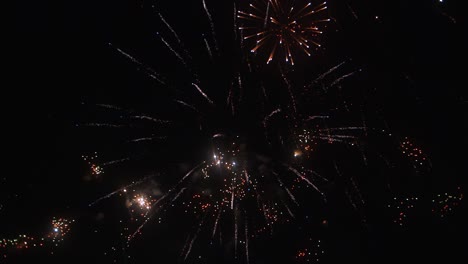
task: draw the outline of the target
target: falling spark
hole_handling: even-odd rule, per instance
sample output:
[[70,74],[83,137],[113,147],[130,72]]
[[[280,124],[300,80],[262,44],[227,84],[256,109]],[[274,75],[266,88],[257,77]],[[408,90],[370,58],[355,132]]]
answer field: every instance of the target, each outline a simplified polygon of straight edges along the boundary
[[218,45],[216,39],[216,37],[214,25],[211,14],[210,13],[206,5],[205,0],[202,0],[203,6],[207,16],[208,17],[211,28],[212,35],[214,42],[215,46],[215,50],[218,51]]
[[120,159],[107,162],[103,163],[102,166],[106,166],[115,164],[120,163],[127,161],[128,161],[131,159],[127,157],[128,158],[124,158]]
[[160,36],[161,41],[165,44],[172,53],[181,61],[184,66],[188,68],[188,65],[187,64],[180,54],[175,51],[170,44],[166,41]]
[[130,60],[134,63],[139,67],[142,67],[148,76],[149,76],[160,83],[160,84],[165,84],[161,79],[159,75],[156,71],[149,67],[145,65],[135,58],[129,54],[120,49],[116,47],[114,47],[112,43],[108,43],[109,45],[110,46],[114,48],[121,54]]
[[320,81],[330,74],[332,73],[346,63],[345,62],[344,60],[343,62],[342,62],[335,66],[331,68],[327,71],[322,74],[315,79],[312,83],[316,83],[316,82]]
[[273,174],[277,176],[277,179],[281,187],[283,187],[286,191],[290,197],[293,202],[297,205],[299,206],[299,205],[295,197],[291,192],[287,186],[285,186],[279,177],[279,175],[278,174],[274,172]]
[[221,217],[222,209],[219,209],[217,218],[216,218],[212,234],[212,239],[213,239],[216,232],[216,231],[220,217]]
[[242,99],[243,95],[242,81],[240,73],[239,72],[238,76],[237,80],[238,79],[239,92],[239,96],[238,103],[240,103]]
[[292,212],[288,206],[283,200],[282,198],[281,200],[282,204],[283,204],[292,218],[295,218],[294,214]]
[[315,184],[314,184],[308,179],[300,173],[295,169],[290,166],[286,165],[283,165],[291,171],[297,176],[303,180],[311,186],[325,199],[326,199],[324,193],[321,192]]
[[158,119],[153,117],[147,116],[143,116],[139,115],[141,116],[132,116],[131,118],[137,119],[146,120],[161,124],[171,123],[171,121]]
[[214,103],[202,90],[196,83],[192,83],[193,86],[196,87],[196,88],[203,97],[212,105],[214,105]]
[[206,48],[211,60],[213,61],[213,57],[211,49],[208,42],[206,38],[204,38],[204,41]]
[[171,201],[171,203],[172,203],[177,200],[180,196],[187,188],[182,188]]
[[318,115],[316,116],[310,116],[304,121],[308,121],[316,119],[327,119],[330,117],[328,116],[322,116]]
[[120,111],[127,111],[119,107],[113,105],[105,104],[96,104],[96,106],[97,106],[109,109]]
[[245,244],[246,256],[246,260],[247,264],[249,264],[249,242],[248,225],[248,220],[247,215],[246,213],[245,220],[245,237],[246,241]]
[[306,171],[310,172],[315,176],[316,176],[322,180],[328,182],[329,180],[321,175],[315,171],[310,169],[306,169]]
[[358,187],[354,178],[355,177],[351,177],[350,179],[353,187],[355,189],[359,199],[362,204],[365,204],[365,201],[361,194],[361,193]]
[[110,128],[118,128],[129,127],[126,125],[115,124],[105,123],[87,123],[85,124],[77,124],[77,126],[89,127],[93,127]]
[[270,1],[268,1],[266,10],[265,15],[263,27],[266,28],[267,26],[268,19],[269,15],[270,7]]
[[135,142],[133,143],[139,142],[152,141],[156,139],[166,139],[166,137],[141,137],[143,138],[138,138],[130,140],[128,141],[131,142]]
[[264,127],[266,127],[267,123],[272,116],[276,114],[281,112],[281,109],[279,108],[274,110],[271,113],[265,117],[263,121]]
[[182,45],[182,41],[181,40],[176,32],[164,18],[161,13],[158,12],[158,14],[161,20],[167,27],[172,33],[175,37],[178,42]]
[[237,12],[236,5],[237,4],[233,3],[233,25],[234,39],[237,39],[237,27],[238,29],[237,22]]
[[229,106],[230,104],[231,108],[231,112],[234,117],[235,113],[235,107],[233,99],[232,100],[233,94],[234,84],[232,81],[231,83],[228,94],[227,101],[227,105]]
[[338,131],[355,130],[364,130],[367,128],[365,127],[337,127],[335,128],[329,128],[321,129],[321,131]]
[[193,244],[197,238],[205,219],[206,215],[205,215],[200,222],[200,223],[195,234],[192,239],[189,245],[189,247],[185,255],[184,260],[185,261],[189,255],[191,251]]
[[234,192],[231,192],[231,211],[233,209],[234,201]]
[[198,109],[191,105],[183,101],[179,100],[174,100],[174,101],[187,107],[191,109],[196,112],[196,113],[201,114],[201,113]]
[[358,17],[356,13],[352,8],[349,3],[348,5],[347,3],[347,6],[355,19],[358,20]]
[[287,87],[288,92],[291,100],[294,112],[297,113],[296,101],[295,100],[292,90],[291,86],[285,75],[281,69],[281,75]]
[[237,215],[238,211],[236,206],[236,210],[234,212],[234,220],[235,224],[234,237],[235,256],[236,259],[237,257],[237,252],[238,236],[238,217]]
[[357,71],[355,71],[350,73],[349,73],[342,76],[335,80],[335,81],[331,83],[330,87],[333,87],[341,82],[345,79],[350,77],[354,75]]

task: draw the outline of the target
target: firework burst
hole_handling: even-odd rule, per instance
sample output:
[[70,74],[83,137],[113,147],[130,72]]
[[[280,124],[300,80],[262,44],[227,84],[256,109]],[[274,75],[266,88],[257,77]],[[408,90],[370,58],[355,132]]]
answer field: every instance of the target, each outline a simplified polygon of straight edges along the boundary
[[239,29],[243,34],[243,40],[255,42],[250,50],[253,54],[263,49],[268,51],[266,63],[270,63],[276,56],[283,57],[285,62],[294,65],[294,55],[300,51],[311,57],[312,48],[319,48],[318,37],[322,34],[321,25],[331,20],[325,17],[327,8],[326,2],[319,3],[314,6],[310,1],[301,5],[295,1],[281,0],[259,0],[249,4],[249,11],[238,11],[238,17],[243,22]]
[[[166,65],[173,63],[181,67],[175,78],[157,72],[114,44],[109,46],[133,63],[151,78],[157,77],[157,85],[164,90],[170,85],[176,86],[177,92],[165,94],[164,102],[155,107],[163,113],[173,112],[169,118],[157,110],[141,112],[107,104],[97,104],[97,108],[111,115],[112,122],[99,120],[97,113],[93,116],[97,121],[83,125],[84,129],[95,128],[115,131],[123,135],[125,144],[136,145],[126,156],[102,163],[110,173],[112,165],[135,162],[135,157],[145,160],[134,153],[143,148],[146,155],[152,156],[159,171],[166,171],[157,179],[152,176],[136,180],[91,202],[89,206],[97,206],[102,200],[122,196],[131,218],[123,229],[124,243],[129,246],[143,236],[151,223],[170,222],[174,215],[183,214],[185,219],[193,219],[192,229],[186,234],[185,243],[181,248],[179,258],[189,262],[199,247],[197,242],[203,241],[229,249],[235,259],[243,257],[248,264],[252,257],[248,248],[258,239],[272,236],[280,225],[293,222],[301,213],[300,206],[309,203],[312,196],[321,204],[327,201],[327,194],[322,187],[330,181],[311,168],[311,161],[320,147],[333,144],[355,146],[366,126],[333,127],[328,125],[329,115],[325,114],[303,117],[298,111],[293,94],[293,85],[282,71],[280,85],[287,85],[293,111],[281,108],[275,103],[250,98],[255,87],[261,87],[264,96],[268,82],[260,80],[242,52],[236,60],[239,65],[219,74],[221,69],[225,69],[220,54],[232,56],[232,52],[223,50],[217,43],[202,35],[202,48],[209,62],[197,63],[197,54],[191,54],[181,35],[176,32],[170,21],[158,13],[162,26],[168,29],[173,40],[161,32],[156,37],[161,41],[163,49],[172,58]],[[285,2],[274,0],[263,2],[268,10],[263,16],[268,18],[263,32],[243,39],[260,38],[253,51],[273,45],[268,62],[272,60],[280,46],[284,54],[284,59],[294,65],[293,49],[300,49],[310,55],[311,45],[319,46],[313,38],[319,34],[318,25],[329,19],[318,19],[317,15],[325,14],[326,6],[324,2],[314,7],[310,4],[299,7],[287,7]],[[355,209],[364,202],[355,178],[345,180],[352,188],[345,191]],[[202,2],[210,28],[206,35],[216,39],[209,4]],[[245,11],[234,12],[245,22],[259,23],[256,17],[247,18]],[[330,86],[337,86],[352,73],[338,77]],[[343,179],[349,177],[342,174],[335,163],[336,172]],[[167,168],[167,164],[178,164],[180,169]],[[335,70],[337,66],[317,78],[323,78]],[[287,124],[283,127],[275,125],[278,119]],[[242,26],[240,31],[245,33],[253,29]],[[87,162],[93,168],[94,161],[87,158]],[[154,186],[157,185],[158,192],[150,191]],[[263,10],[255,5],[250,6],[256,10]],[[251,108],[251,104],[263,107]]]

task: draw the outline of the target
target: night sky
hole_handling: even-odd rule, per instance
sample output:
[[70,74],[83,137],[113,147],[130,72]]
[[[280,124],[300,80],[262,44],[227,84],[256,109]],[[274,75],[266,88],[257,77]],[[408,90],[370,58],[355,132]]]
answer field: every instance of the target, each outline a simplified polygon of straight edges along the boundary
[[[2,95],[3,131],[3,172],[0,176],[0,263],[391,263],[422,262],[462,263],[468,261],[468,227],[465,178],[468,173],[466,166],[468,96],[464,74],[466,35],[460,4],[456,0],[386,1],[354,0],[330,0],[325,15],[330,18],[319,39],[322,46],[309,57],[297,50],[293,67],[277,57],[267,65],[264,51],[254,55],[249,52],[253,42],[239,43],[240,31],[233,26],[234,4],[238,10],[248,10],[249,1],[205,0],[214,25],[214,36],[202,0],[170,1],[137,0],[67,1],[27,1],[15,1],[12,47],[3,51],[13,59],[5,61]],[[286,201],[291,205],[293,217],[280,205],[282,212],[271,233],[255,234],[265,220],[261,214],[247,214],[257,209],[255,199],[239,202],[236,208],[241,218],[237,246],[233,236],[235,223],[232,210],[223,218],[212,239],[214,218],[202,212],[185,212],[180,203],[190,201],[189,192],[205,188],[195,180],[183,184],[187,189],[173,205],[152,215],[137,235],[127,240],[143,222],[133,200],[135,195],[144,193],[156,203],[191,169],[208,157],[216,134],[223,134],[220,145],[238,143],[245,152],[242,164],[254,175],[268,175],[258,184],[271,192],[264,201]],[[319,129],[306,119],[311,116],[330,116],[324,121],[316,121],[328,127],[361,127],[352,133],[353,145],[320,141],[311,153],[302,153],[296,158],[299,131]],[[297,177],[285,164],[300,168],[312,168],[326,179],[311,178],[326,198],[302,181],[302,189],[294,190],[299,207],[273,177],[275,169],[291,189],[287,179]],[[245,222],[249,222],[248,258],[245,248]],[[164,44],[165,40],[185,59],[184,63]],[[167,21],[180,39],[180,44],[160,17]],[[142,183],[123,191],[124,186],[142,179]],[[52,224],[53,219],[69,225],[64,229]],[[148,118],[171,120],[171,124],[154,122]],[[109,199],[96,200],[117,190]],[[194,87],[198,83],[209,99]],[[152,77],[153,70],[164,84]],[[330,74],[321,75],[338,65]],[[418,153],[418,162],[410,153]],[[201,178],[200,170],[192,177]]]

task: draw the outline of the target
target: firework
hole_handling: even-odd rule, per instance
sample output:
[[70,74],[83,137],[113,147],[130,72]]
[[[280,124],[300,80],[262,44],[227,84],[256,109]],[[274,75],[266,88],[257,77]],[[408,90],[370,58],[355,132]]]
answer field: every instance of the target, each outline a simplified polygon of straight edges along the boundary
[[[265,84],[255,76],[251,76],[256,68],[250,66],[244,54],[240,58],[240,66],[224,75],[212,76],[225,66],[218,63],[218,54],[224,51],[205,34],[200,39],[201,50],[207,52],[209,63],[193,62],[198,56],[190,56],[189,51],[182,43],[182,38],[163,16],[158,14],[163,24],[175,38],[167,38],[158,32],[158,37],[169,54],[175,57],[171,60],[184,69],[177,76],[177,95],[168,99],[168,106],[162,110],[178,112],[171,120],[107,104],[97,105],[105,110],[118,115],[118,123],[99,122],[84,127],[109,128],[125,127],[125,143],[138,143],[141,147],[150,142],[157,144],[158,151],[163,144],[154,141],[157,129],[168,133],[158,137],[172,148],[179,149],[185,153],[193,153],[194,149],[180,143],[188,140],[199,141],[203,154],[193,155],[180,162],[186,168],[164,176],[175,180],[171,182],[163,181],[155,183],[148,178],[133,182],[95,200],[89,206],[96,206],[105,199],[120,197],[124,201],[130,216],[123,229],[125,244],[129,246],[144,235],[148,225],[166,220],[180,213],[195,222],[181,247],[180,260],[190,262],[199,244],[208,239],[210,245],[232,246],[233,258],[246,257],[245,262],[251,262],[254,255],[249,253],[254,240],[272,236],[279,226],[293,221],[300,216],[299,206],[307,203],[311,196],[320,197],[319,201],[326,202],[326,194],[321,185],[328,180],[312,169],[309,162],[318,150],[320,144],[339,144],[352,145],[358,141],[355,131],[363,131],[363,126],[331,127],[324,124],[331,116],[323,114],[302,118],[293,93],[294,83],[287,78],[286,73],[281,70],[279,85],[286,85],[292,108],[284,109],[276,105],[271,106],[269,115],[262,110],[263,122],[257,122],[264,135],[249,137],[249,131],[243,131],[245,115],[258,114],[242,109],[247,103],[250,88],[261,87],[263,95],[267,98]],[[268,10],[264,33],[270,36],[256,44],[255,50],[269,46],[270,41],[280,42],[286,60],[293,64],[293,49],[302,48],[307,54],[316,41],[312,38],[319,34],[318,25],[325,21],[313,20],[326,13],[325,2],[316,6],[307,5],[289,10],[285,6],[290,3],[275,1],[264,2]],[[117,48],[118,53],[131,60],[138,68],[149,69],[127,52]],[[363,200],[355,180],[351,179],[353,202]],[[288,126],[286,134],[280,135],[280,129],[272,124],[279,120],[297,125]],[[215,37],[213,20],[204,0],[203,7],[209,20],[211,36]],[[102,164],[108,167],[129,160],[129,158],[122,158]],[[225,100],[221,100],[216,96],[223,87],[227,91]],[[252,146],[252,141],[266,149],[262,153]],[[351,74],[346,74],[332,83],[338,85]],[[214,65],[213,69],[197,69],[198,65]],[[158,73],[158,78],[168,83],[173,81]],[[291,19],[290,25],[280,25],[284,18]],[[244,24],[257,21],[253,19],[242,18]],[[282,141],[280,150],[271,141]],[[158,185],[158,192],[151,192],[152,185]],[[275,152],[284,154],[284,146],[288,154],[275,156]],[[244,27],[240,29],[245,33],[252,29]],[[275,54],[276,46],[270,56],[270,62]],[[332,70],[318,78],[325,78]],[[236,12],[241,17],[246,12]],[[134,133],[139,135],[129,140]],[[244,40],[252,38],[247,35]],[[159,155],[155,160],[159,163]],[[208,70],[208,76],[203,75]]]
[[317,48],[321,46],[318,42],[318,37],[322,34],[321,25],[325,22],[331,21],[326,16],[327,7],[325,2],[319,3],[314,6],[311,2],[301,5],[297,3],[302,1],[274,0],[259,0],[250,4],[248,11],[238,11],[238,18],[241,19],[243,25],[238,28],[244,33],[243,41],[250,40],[255,43],[250,50],[253,54],[262,49],[269,50],[268,55],[267,64],[271,62],[275,56],[282,56],[286,62],[294,66],[294,54],[298,49],[310,57],[312,48]]

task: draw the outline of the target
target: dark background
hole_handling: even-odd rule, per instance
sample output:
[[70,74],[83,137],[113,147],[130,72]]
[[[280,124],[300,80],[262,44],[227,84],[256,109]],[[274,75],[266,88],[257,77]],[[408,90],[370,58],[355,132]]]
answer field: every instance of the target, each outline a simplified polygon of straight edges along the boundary
[[[209,27],[200,1],[157,3],[146,1],[96,1],[17,1],[13,23],[14,35],[7,40],[13,44],[7,52],[2,81],[3,145],[2,172],[0,184],[0,237],[14,237],[20,234],[43,234],[52,216],[60,215],[76,219],[75,226],[63,244],[54,250],[54,257],[45,249],[8,252],[8,257],[0,259],[2,263],[28,263],[42,261],[62,263],[114,263],[125,263],[125,254],[117,252],[111,257],[103,255],[114,245],[121,243],[114,222],[95,221],[97,211],[88,207],[89,202],[125,183],[127,179],[119,177],[118,167],[99,183],[83,181],[86,170],[80,155],[97,150],[109,157],[119,157],[118,148],[111,142],[99,141],[106,133],[94,135],[78,129],[74,125],[93,116],[93,110],[83,108],[82,104],[107,103],[134,108],[139,106],[146,108],[161,99],[163,92],[140,71],[109,47],[109,41],[154,67],[171,73],[173,57],[167,50],[161,55],[163,47],[155,35],[163,27],[151,5],[155,5],[186,41],[187,47],[197,47],[191,40],[202,33],[209,34]],[[466,198],[446,220],[429,214],[432,196],[461,187],[465,191],[467,132],[466,120],[467,96],[464,74],[464,59],[466,44],[464,21],[458,1],[360,1],[329,1],[330,13],[337,22],[332,25],[324,41],[325,49],[309,61],[302,61],[293,73],[310,79],[344,60],[351,60],[354,67],[363,69],[359,80],[349,84],[358,91],[374,91],[362,101],[366,114],[377,110],[394,133],[416,139],[432,160],[433,168],[431,173],[400,175],[394,177],[412,177],[394,186],[396,194],[415,195],[427,198],[405,228],[395,226],[384,210],[386,199],[393,194],[379,195],[380,185],[373,190],[372,181],[367,181],[364,197],[371,199],[365,211],[368,223],[364,227],[354,211],[339,198],[324,208],[328,225],[316,228],[324,217],[318,217],[317,223],[301,223],[307,232],[298,231],[296,227],[284,228],[273,239],[251,249],[253,256],[251,263],[294,262],[294,247],[310,237],[325,239],[326,247],[325,263],[352,262],[423,262],[436,260],[451,263],[466,260],[468,243]],[[182,241],[169,235],[162,240],[156,235],[150,235],[131,248],[132,263],[161,262],[175,264]],[[232,15],[232,2],[206,0],[213,16],[221,46],[230,48],[226,14]],[[231,263],[222,257],[222,250],[218,249],[209,263]],[[110,217],[119,215],[120,209],[109,203],[104,210]],[[178,228],[180,223],[173,222],[161,229]],[[272,68],[265,68],[261,74],[277,74]],[[357,15],[356,20],[350,12],[350,6]],[[214,97],[223,95],[214,91]],[[279,104],[289,104],[278,99]]]

